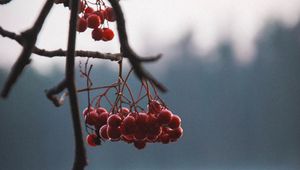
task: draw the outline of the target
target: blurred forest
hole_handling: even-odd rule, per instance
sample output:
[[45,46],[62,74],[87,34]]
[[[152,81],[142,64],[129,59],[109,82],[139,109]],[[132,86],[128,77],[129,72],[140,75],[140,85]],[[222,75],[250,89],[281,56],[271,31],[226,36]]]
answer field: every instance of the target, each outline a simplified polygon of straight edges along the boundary
[[[183,118],[184,137],[177,142],[167,145],[157,144],[147,145],[145,149],[140,151],[128,144],[107,142],[96,148],[87,147],[89,163],[87,169],[120,170],[160,170],[196,170],[200,169],[217,170],[233,169],[240,170],[246,169],[267,170],[300,170],[300,75],[300,24],[292,28],[286,28],[280,23],[274,21],[269,23],[262,32],[257,42],[257,53],[254,62],[246,66],[241,66],[236,63],[230,42],[223,42],[218,48],[213,56],[206,56],[206,58],[217,57],[216,61],[205,61],[193,53],[192,34],[188,34],[169,49],[176,50],[176,56],[176,61],[172,62],[163,77],[163,81],[170,91],[162,95],[171,108]],[[0,138],[0,169],[26,169],[30,170],[47,169],[66,170],[72,165],[74,144],[68,101],[61,108],[55,108],[49,100],[45,97],[44,90],[51,87],[58,82],[64,73],[57,71],[46,77],[41,76],[30,68],[27,68],[7,100],[0,100]],[[96,82],[107,84],[114,82],[115,77],[110,77],[112,70],[105,67],[99,68],[95,67],[93,71]],[[86,106],[86,94],[80,94],[80,110]],[[6,71],[1,70],[0,75],[0,82],[2,86],[7,75]],[[84,81],[78,77],[78,87],[84,87]]]

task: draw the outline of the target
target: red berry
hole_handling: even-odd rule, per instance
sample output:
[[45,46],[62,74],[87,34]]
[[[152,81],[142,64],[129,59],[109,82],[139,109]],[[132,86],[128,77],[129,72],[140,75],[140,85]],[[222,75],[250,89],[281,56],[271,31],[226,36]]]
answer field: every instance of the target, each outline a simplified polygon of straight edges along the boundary
[[98,28],[99,24],[100,26],[101,21],[100,17],[98,15],[94,14],[90,14],[87,19],[89,29],[90,28]]
[[96,134],[89,134],[88,136],[87,134],[86,141],[89,145],[94,147],[98,145],[97,144],[98,138]]
[[85,116],[90,112],[91,112],[95,109],[93,107],[89,107],[89,110],[88,107],[84,109],[83,112],[84,117]]
[[181,118],[179,116],[175,115],[173,115],[170,122],[169,122],[168,126],[173,129],[175,129],[179,127],[181,123]]
[[144,134],[148,133],[147,132],[147,128],[148,128],[147,124],[148,118],[148,114],[144,113],[140,112],[142,113],[138,113],[136,117],[136,124],[138,129],[142,131],[143,131]]
[[146,131],[142,129],[138,128],[139,129],[136,129],[134,136],[136,140],[144,140],[147,136]]
[[160,135],[160,141],[164,144],[168,144],[170,142],[170,138],[168,133],[162,133],[164,134]]
[[148,136],[156,136],[160,134],[162,130],[161,131],[161,126],[159,125],[158,120],[154,115],[150,115],[148,116],[147,125],[147,132]]
[[94,11],[95,10],[91,7],[87,7],[84,12],[84,13],[88,14],[89,13],[93,13]]
[[132,143],[134,140],[134,136],[130,135],[122,135],[121,138],[122,140],[128,143]]
[[111,29],[107,28],[103,28],[103,41],[108,41],[113,39],[114,35],[114,33]]
[[105,125],[101,127],[99,131],[99,133],[100,137],[107,140],[108,139],[109,139],[107,132],[108,126],[109,125]]
[[107,121],[108,125],[112,127],[116,128],[120,126],[122,122],[122,120],[120,116],[116,114],[112,114],[114,115],[110,115]]
[[128,108],[124,107],[122,107],[119,112],[121,115],[126,116],[130,113],[130,110]]
[[85,117],[86,123],[90,125],[97,125],[98,119],[98,115],[96,111],[94,110],[91,112],[87,113],[87,115]]
[[109,116],[109,113],[107,112],[102,112],[98,117],[98,123],[102,125],[107,124],[107,120]]
[[150,101],[148,105],[148,109],[149,113],[156,114],[158,114],[162,109],[161,105],[157,100],[154,100]]
[[172,116],[172,112],[167,109],[165,109],[161,111],[158,115],[158,121],[161,125],[165,125],[169,124],[169,123],[171,120]]
[[183,129],[181,127],[177,127],[179,128],[174,129],[170,131],[169,130],[169,135],[172,140],[175,140],[180,138],[183,134]]
[[141,150],[139,149],[144,149],[146,145],[146,141],[134,141],[134,145],[137,149]]
[[82,18],[78,18],[77,23],[77,31],[80,32],[84,32],[87,28],[87,24],[88,24],[86,19]]
[[113,8],[109,7],[105,9],[105,13],[106,13],[105,17],[108,21],[112,22],[116,21],[116,16],[114,11]]
[[121,136],[121,132],[120,128],[119,128],[108,126],[107,130],[107,134],[110,139],[113,140],[118,140]]
[[147,141],[152,142],[156,142],[158,138],[158,136],[154,135],[152,136],[147,136]]
[[138,113],[138,114],[136,118],[136,123],[139,128],[142,127],[146,127],[147,125],[148,115],[145,113],[142,112]]
[[103,37],[103,30],[100,28],[96,28],[92,31],[91,35],[92,33],[92,38],[96,41],[98,41],[102,39]]
[[101,23],[102,25],[104,22],[105,18],[103,12],[104,11],[98,11],[100,10],[96,11],[93,13],[100,17]]
[[99,115],[104,112],[108,112],[107,111],[106,109],[102,107],[99,107],[95,110],[97,110],[97,112]]
[[139,113],[133,112],[130,113],[126,116],[131,116],[135,118],[139,115],[137,114]]
[[153,128],[151,127],[158,126],[159,125],[157,117],[156,117],[153,115],[149,115],[147,118],[147,124],[148,128]]
[[162,133],[162,129],[161,126],[154,126],[150,128],[148,128],[147,133],[148,136],[158,136]]
[[136,122],[135,118],[131,116],[127,116],[123,121],[121,125],[121,131],[123,135],[131,135],[135,133],[136,127]]

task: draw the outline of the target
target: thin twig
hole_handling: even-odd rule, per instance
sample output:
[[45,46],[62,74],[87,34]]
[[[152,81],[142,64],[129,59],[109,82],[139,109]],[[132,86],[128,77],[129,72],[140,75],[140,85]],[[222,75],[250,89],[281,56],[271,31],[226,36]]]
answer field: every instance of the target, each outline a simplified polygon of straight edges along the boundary
[[57,107],[61,106],[64,102],[64,95],[60,97],[59,97],[56,95],[63,91],[66,87],[67,83],[66,85],[66,81],[65,79],[62,81],[56,86],[48,90],[45,90],[47,98],[52,101],[55,106]]

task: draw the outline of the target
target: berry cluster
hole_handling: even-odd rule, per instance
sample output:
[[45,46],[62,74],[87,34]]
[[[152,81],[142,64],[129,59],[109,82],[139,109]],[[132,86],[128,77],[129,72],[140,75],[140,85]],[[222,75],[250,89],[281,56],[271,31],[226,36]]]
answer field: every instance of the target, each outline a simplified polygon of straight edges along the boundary
[[[88,66],[88,61],[87,59],[84,69],[80,67],[81,76],[86,78],[86,88],[79,91],[87,91],[87,96],[88,106],[83,111],[83,115],[85,119],[87,135],[86,141],[91,146],[95,146],[100,145],[102,141],[122,141],[128,143],[132,143],[138,149],[144,149],[147,143],[160,143],[167,144],[171,142],[176,142],[183,134],[183,130],[181,126],[181,118],[177,115],[172,113],[160,97],[153,83],[146,80],[141,80],[141,85],[137,93],[133,93],[128,82],[130,75],[133,71],[133,68],[129,72],[124,80],[122,74],[122,60],[118,61],[119,67],[119,73],[118,80],[114,83],[106,86],[94,87],[90,76],[91,70],[93,65]],[[96,96],[91,95],[91,91],[96,91]]]
[[129,143],[133,143],[137,149],[143,149],[146,145],[146,143],[154,143],[159,142],[165,144],[170,142],[174,142],[182,136],[183,132],[181,125],[181,120],[179,116],[174,114],[169,110],[163,106],[160,102],[156,100],[152,100],[148,105],[148,113],[138,112],[131,112],[128,108],[122,107],[116,114],[108,113],[106,109],[102,107],[99,107],[96,109],[90,107],[90,109],[86,108],[83,112],[84,118],[85,116],[86,123],[95,127],[95,132],[88,135],[86,139],[88,144],[91,146],[96,146],[101,144],[101,140],[119,141],[123,141]]
[[[116,21],[116,16],[112,7],[106,7],[105,3],[101,0],[95,0],[97,1],[91,5],[96,5],[96,9],[95,9],[85,0],[80,2],[80,6],[78,19],[77,22],[77,31],[79,32],[83,32],[87,30],[87,28],[89,28],[93,29],[91,33],[92,38],[96,41],[101,41],[99,40],[105,41],[109,41],[113,39],[114,37],[114,33],[108,26],[108,22],[112,22]],[[103,26],[105,25],[105,21],[107,21],[107,26]]]

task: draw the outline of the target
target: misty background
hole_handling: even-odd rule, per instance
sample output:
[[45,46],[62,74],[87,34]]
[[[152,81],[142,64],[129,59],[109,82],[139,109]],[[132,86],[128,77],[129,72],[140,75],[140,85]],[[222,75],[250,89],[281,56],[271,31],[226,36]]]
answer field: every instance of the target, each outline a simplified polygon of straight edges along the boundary
[[[210,52],[202,51],[195,39],[199,33],[187,29],[179,36],[178,40],[170,40],[169,45],[164,48],[164,57],[161,62],[147,64],[147,68],[168,87],[168,93],[160,95],[173,111],[181,116],[184,135],[178,142],[166,145],[160,144],[148,144],[144,150],[137,150],[131,145],[121,142],[105,142],[100,147],[92,148],[86,145],[88,160],[89,164],[86,169],[123,170],[196,170],[200,169],[211,170],[296,170],[300,169],[300,85],[299,68],[300,58],[300,22],[290,25],[278,19],[268,19],[255,39],[254,46],[255,52],[251,52],[251,62],[241,64],[236,44],[230,37],[221,39]],[[52,67],[47,74],[37,68],[27,67],[10,94],[7,100],[0,99],[0,169],[26,169],[30,170],[47,169],[55,169],[59,170],[70,169],[73,163],[74,153],[74,139],[68,98],[62,107],[57,108],[45,97],[44,90],[52,87],[60,81],[64,75],[60,65],[52,63]],[[96,62],[92,73],[95,84],[104,85],[116,81],[117,66],[109,61]],[[145,50],[137,49],[145,53],[155,54],[160,52],[159,41],[154,45]],[[0,67],[0,88],[7,77],[8,71],[7,66]],[[87,106],[86,94],[82,93],[79,97],[81,111]],[[79,70],[77,70],[77,87],[84,87],[84,80],[79,77]],[[0,56],[13,57],[13,54],[8,55],[1,49]],[[1,65],[5,65],[6,60],[1,59]],[[34,57],[33,63],[37,62],[38,57]],[[1,42],[2,48],[8,44]],[[86,59],[77,59],[83,61]]]

